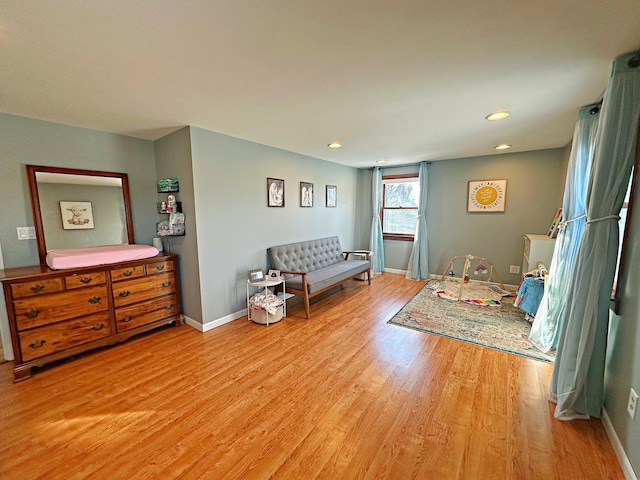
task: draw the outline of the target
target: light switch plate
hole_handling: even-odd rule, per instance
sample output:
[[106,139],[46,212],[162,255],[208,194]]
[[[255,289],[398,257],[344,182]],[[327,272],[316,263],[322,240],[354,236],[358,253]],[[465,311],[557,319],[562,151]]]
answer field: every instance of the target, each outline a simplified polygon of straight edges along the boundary
[[35,231],[34,227],[17,227],[17,231],[18,239],[21,240],[35,239]]

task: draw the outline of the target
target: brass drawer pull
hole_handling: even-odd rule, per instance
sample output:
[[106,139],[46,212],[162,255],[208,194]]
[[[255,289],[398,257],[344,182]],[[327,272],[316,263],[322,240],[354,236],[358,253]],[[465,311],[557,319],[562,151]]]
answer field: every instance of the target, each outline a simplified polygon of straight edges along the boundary
[[43,346],[46,342],[45,340],[38,340],[30,344],[29,345],[30,348],[38,348]]
[[173,308],[173,304],[171,304],[164,306],[165,311],[166,310],[169,310]]
[[165,266],[166,265],[156,265],[156,270],[160,271],[164,270]]
[[40,310],[32,310],[30,311],[25,313],[24,315],[28,318],[32,319],[37,317],[41,312]]
[[124,271],[122,274],[123,276],[128,277],[132,275],[133,273],[134,272],[130,270],[128,271]]
[[132,319],[132,317],[130,316],[125,316],[127,317],[123,317],[122,321],[126,323],[130,322]]
[[101,301],[101,297],[99,296],[95,296],[97,297],[93,297],[89,298],[88,302],[92,304],[96,304],[100,302]]
[[32,292],[37,293],[38,293],[45,289],[45,286],[43,285],[33,285],[30,289]]
[[165,287],[169,287],[171,285],[171,281],[167,281],[161,284],[163,285],[161,286]]
[[81,283],[86,284],[90,283],[93,279],[92,277],[84,277],[86,278],[81,278],[80,281]]
[[125,297],[129,296],[131,292],[126,290],[124,291],[120,291],[118,295],[121,297]]
[[92,330],[97,331],[101,330],[105,325],[103,323],[99,323],[99,324],[93,326],[92,329]]

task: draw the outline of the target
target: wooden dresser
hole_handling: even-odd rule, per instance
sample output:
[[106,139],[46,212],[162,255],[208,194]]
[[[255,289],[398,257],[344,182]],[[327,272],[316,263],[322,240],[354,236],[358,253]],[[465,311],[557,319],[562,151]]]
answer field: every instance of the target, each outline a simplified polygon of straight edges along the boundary
[[15,358],[14,379],[19,381],[31,377],[31,368],[99,347],[122,341],[132,336],[169,323],[182,324],[182,319],[177,279],[177,255],[161,254],[152,258],[78,269],[52,270],[45,266],[24,267],[0,270],[0,280],[3,285]]

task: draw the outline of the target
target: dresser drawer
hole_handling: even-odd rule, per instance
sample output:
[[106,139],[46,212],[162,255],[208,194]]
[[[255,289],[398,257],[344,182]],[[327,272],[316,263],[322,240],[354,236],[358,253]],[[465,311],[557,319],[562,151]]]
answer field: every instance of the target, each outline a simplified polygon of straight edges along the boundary
[[21,283],[15,283],[11,285],[12,296],[14,299],[46,294],[64,290],[64,286],[63,279],[59,277],[54,278],[42,279]]
[[109,306],[107,288],[105,284],[102,286],[88,287],[80,289],[74,289],[56,294],[18,300],[13,302],[13,307],[18,330],[21,331],[56,322],[107,310]]
[[133,266],[111,270],[110,273],[111,279],[115,282],[144,276],[145,273],[143,265],[136,265],[138,266]]
[[176,295],[174,294],[168,296],[141,302],[134,305],[116,309],[116,328],[118,332],[124,331],[134,328],[178,314],[180,310],[177,301]]
[[124,282],[119,282],[113,285],[113,293],[114,305],[118,307],[146,300],[153,298],[171,294],[176,292],[176,285],[175,278],[173,273],[167,273],[149,276]]
[[23,361],[31,360],[76,346],[106,337],[112,334],[108,311],[84,317],[66,321],[20,333],[19,340]]
[[151,275],[165,272],[169,272],[174,270],[174,262],[170,260],[166,261],[149,263],[145,265],[147,275]]
[[106,283],[106,274],[103,272],[94,272],[96,273],[82,274],[76,274],[65,277],[65,284],[67,289],[70,289],[84,287],[92,285],[100,285]]

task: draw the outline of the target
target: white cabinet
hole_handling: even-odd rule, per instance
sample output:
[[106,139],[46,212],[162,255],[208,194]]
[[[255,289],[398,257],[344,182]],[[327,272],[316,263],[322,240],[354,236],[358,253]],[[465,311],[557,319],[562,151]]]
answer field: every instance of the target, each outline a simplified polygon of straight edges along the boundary
[[547,270],[549,269],[553,255],[556,238],[551,238],[543,234],[526,234],[524,238],[524,248],[522,272],[523,275],[530,271],[537,269],[540,263],[544,264]]

